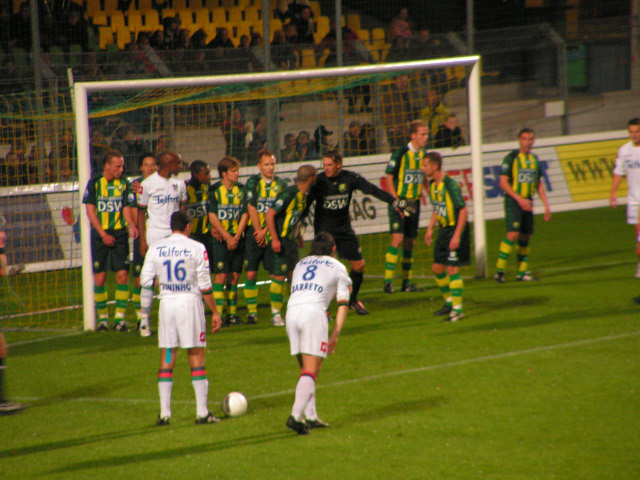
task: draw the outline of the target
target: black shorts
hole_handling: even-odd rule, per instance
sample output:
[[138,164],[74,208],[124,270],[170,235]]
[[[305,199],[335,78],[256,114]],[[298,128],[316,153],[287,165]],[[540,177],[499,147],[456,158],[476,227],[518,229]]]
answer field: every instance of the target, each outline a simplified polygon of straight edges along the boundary
[[285,276],[294,269],[299,259],[297,242],[283,238],[281,241],[281,250],[277,253],[272,251],[270,246],[268,247],[271,251],[270,258],[271,256],[271,264],[270,273],[275,276]]
[[245,271],[250,272],[254,272],[258,270],[261,262],[263,265],[265,270],[270,271],[270,267],[272,262],[272,256],[273,252],[268,244],[263,247],[259,246],[256,241],[254,235],[255,230],[251,227],[247,229],[245,236],[244,265]]
[[417,237],[419,226],[420,202],[418,199],[417,210],[413,215],[402,217],[399,212],[390,206],[388,207],[389,217],[389,230],[391,234],[398,233],[403,235],[404,237],[414,239]]
[[358,261],[363,259],[362,252],[358,238],[354,231],[350,230],[349,232],[330,232],[333,236],[336,243],[337,251],[339,257],[344,258],[350,261]]
[[244,242],[242,239],[235,250],[229,251],[225,241],[219,241],[212,237],[212,255],[210,262],[214,274],[223,273],[241,273],[244,259]]
[[469,225],[467,224],[462,232],[458,249],[455,251],[449,251],[449,244],[452,237],[455,232],[455,227],[451,227],[439,228],[438,235],[435,243],[433,255],[433,263],[451,266],[465,266],[470,264],[470,238]]
[[103,240],[93,228],[91,231],[91,248],[94,273],[102,273],[108,270],[115,272],[125,270],[129,270],[129,239],[127,229],[113,230],[105,231],[110,235],[116,238],[115,245],[110,247],[104,244]]
[[523,210],[511,196],[505,196],[505,204],[504,202],[506,227],[507,232],[516,232],[529,235],[533,234],[534,226],[533,217],[533,212],[528,212]]
[[209,259],[210,267],[210,272],[213,272],[212,257],[213,259],[212,243],[214,240],[210,233],[203,234],[191,233],[189,237],[190,238],[197,241],[205,246],[206,251]]

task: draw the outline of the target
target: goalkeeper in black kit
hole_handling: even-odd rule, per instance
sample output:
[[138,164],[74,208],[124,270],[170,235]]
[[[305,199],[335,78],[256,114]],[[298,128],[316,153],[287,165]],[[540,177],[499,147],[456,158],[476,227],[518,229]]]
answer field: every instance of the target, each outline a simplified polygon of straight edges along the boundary
[[404,200],[398,200],[388,193],[368,181],[359,174],[343,169],[342,155],[337,151],[333,150],[324,153],[322,160],[324,172],[318,175],[316,183],[311,189],[308,200],[308,207],[315,201],[314,229],[316,235],[320,232],[329,232],[334,238],[336,242],[338,257],[348,259],[351,265],[350,277],[352,281],[352,291],[349,302],[350,308],[360,315],[365,315],[369,313],[362,303],[357,298],[359,290],[363,281],[365,263],[357,236],[351,225],[349,210],[353,192],[357,190],[374,197],[391,205],[405,215],[411,215],[413,208]]

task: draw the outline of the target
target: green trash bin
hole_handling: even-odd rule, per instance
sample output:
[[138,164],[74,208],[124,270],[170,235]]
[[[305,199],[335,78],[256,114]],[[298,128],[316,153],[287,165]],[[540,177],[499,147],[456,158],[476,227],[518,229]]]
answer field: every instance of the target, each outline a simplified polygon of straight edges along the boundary
[[578,89],[582,89],[586,88],[588,84],[587,73],[587,50],[585,45],[581,44],[580,45],[568,46],[566,50],[567,82],[569,88]]

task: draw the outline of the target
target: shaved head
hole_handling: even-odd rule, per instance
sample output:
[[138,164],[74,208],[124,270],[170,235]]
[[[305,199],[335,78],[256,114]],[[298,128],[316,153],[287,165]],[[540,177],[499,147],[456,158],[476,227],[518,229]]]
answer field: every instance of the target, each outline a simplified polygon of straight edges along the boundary
[[181,160],[178,154],[171,151],[167,151],[160,154],[158,161],[158,170],[163,173],[167,175],[173,175],[179,172],[181,168]]

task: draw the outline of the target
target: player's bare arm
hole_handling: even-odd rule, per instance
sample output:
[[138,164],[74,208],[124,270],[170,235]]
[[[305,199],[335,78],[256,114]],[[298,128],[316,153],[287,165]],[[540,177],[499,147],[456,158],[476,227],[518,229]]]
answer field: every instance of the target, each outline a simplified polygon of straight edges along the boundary
[[551,212],[549,204],[546,195],[546,190],[542,181],[539,181],[537,188],[540,198],[543,203],[545,211],[544,212],[544,221],[549,221],[551,217]]
[[205,302],[212,312],[212,323],[211,332],[214,333],[221,329],[221,317],[219,312],[216,307],[212,292],[206,293],[202,292],[202,297]]
[[387,192],[389,193],[396,199],[398,198],[395,187],[394,182],[394,176],[391,174],[386,174],[385,180],[386,188]]
[[622,180],[622,176],[619,175],[614,173],[613,178],[610,196],[610,202],[609,202],[611,207],[614,208],[617,206],[617,201],[616,192]]
[[276,210],[270,207],[266,214],[265,218],[268,229],[271,236],[271,247],[274,252],[279,253],[281,249],[281,244],[280,240],[278,236],[275,222]]
[[108,246],[114,246],[116,242],[115,237],[109,234],[103,229],[101,224],[97,216],[97,211],[96,206],[91,204],[87,204],[86,207],[87,216],[88,216],[91,224],[101,238],[104,244]]
[[[232,242],[233,237],[223,226],[217,215],[212,212],[208,213],[210,223],[214,228],[211,230],[214,237],[218,240],[227,242],[228,246],[230,239]],[[217,235],[213,234],[214,230]]]
[[261,228],[260,223],[258,212],[256,207],[248,203],[247,208],[249,217],[254,228],[254,234],[253,234],[257,244],[260,246],[264,246],[267,231],[267,227]]
[[425,242],[427,246],[430,246],[432,242],[433,230],[434,227],[437,221],[437,215],[434,209],[427,230],[425,234]]
[[134,239],[138,238],[139,232],[136,226],[132,212],[132,210],[128,205],[123,208],[123,215],[128,225],[129,232],[129,236]]
[[456,251],[460,244],[460,238],[466,224],[468,215],[468,210],[466,206],[459,211],[459,213],[456,228],[452,237],[450,241],[449,248],[450,251]]
[[339,306],[337,312],[335,325],[333,330],[330,336],[328,344],[328,354],[334,353],[338,340],[339,336],[344,325],[346,321],[347,315],[349,309],[348,305],[344,304]]
[[148,247],[146,240],[146,209],[142,208],[138,208],[137,221],[137,226],[139,234],[140,244],[140,252],[143,257],[146,254]]
[[246,228],[248,221],[248,214],[244,213],[241,217],[236,234],[234,235],[235,245],[234,249],[238,246],[244,232]]
[[508,176],[504,175],[500,175],[499,185],[505,194],[513,198],[524,211],[533,211],[532,201],[524,198],[514,191],[510,184]]

